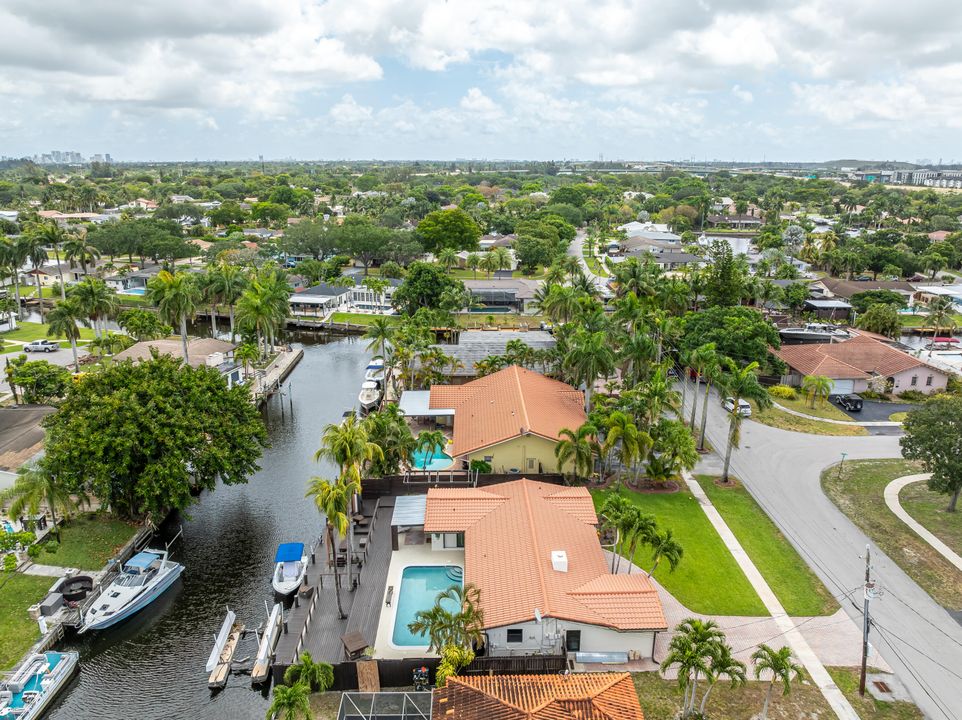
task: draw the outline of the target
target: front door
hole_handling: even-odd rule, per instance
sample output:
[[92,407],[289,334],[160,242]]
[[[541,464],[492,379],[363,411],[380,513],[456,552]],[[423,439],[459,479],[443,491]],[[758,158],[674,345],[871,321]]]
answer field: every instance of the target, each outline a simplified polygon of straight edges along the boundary
[[567,652],[580,652],[581,631],[575,630],[568,630],[565,634],[565,646]]

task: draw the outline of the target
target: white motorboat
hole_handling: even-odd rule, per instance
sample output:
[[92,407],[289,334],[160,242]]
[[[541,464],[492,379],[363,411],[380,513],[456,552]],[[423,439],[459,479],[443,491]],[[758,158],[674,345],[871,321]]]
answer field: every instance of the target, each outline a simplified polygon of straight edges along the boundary
[[365,380],[378,382],[384,380],[384,372],[385,368],[383,359],[378,358],[371,361],[367,366],[365,372]]
[[275,592],[281,596],[288,596],[297,590],[304,580],[308,566],[308,558],[304,551],[304,543],[284,543],[279,546],[275,556],[275,568],[272,579],[272,585]]
[[85,613],[80,633],[90,630],[101,630],[112,626],[134,615],[156,599],[173,584],[183,571],[184,566],[168,559],[168,551],[147,549],[133,556],[123,565],[123,569],[110,585],[99,594]]
[[368,380],[362,384],[358,398],[361,409],[365,411],[369,411],[377,407],[381,397],[381,390],[377,382]]
[[79,657],[77,652],[48,652],[30,655],[10,678],[0,685],[0,720],[38,720],[53,701],[55,697],[67,684],[78,667]]
[[783,340],[793,340],[803,342],[838,342],[850,339],[853,335],[844,329],[834,325],[822,323],[808,323],[801,327],[780,328],[779,333]]

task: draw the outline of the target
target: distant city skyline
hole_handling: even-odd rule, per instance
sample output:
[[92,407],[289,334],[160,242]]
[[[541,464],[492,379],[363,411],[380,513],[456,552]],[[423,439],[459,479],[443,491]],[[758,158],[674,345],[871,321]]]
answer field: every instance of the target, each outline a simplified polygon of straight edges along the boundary
[[680,0],[672,4],[643,0],[493,1],[481,4],[455,0],[279,0],[237,0],[228,11],[210,0],[146,0],[133,8],[113,0],[78,5],[63,1],[0,0],[0,20],[6,29],[0,53],[0,156],[36,156],[57,147],[75,148],[86,156],[107,152],[120,161],[160,161],[284,159],[325,160],[573,159],[622,158],[817,162],[843,158],[939,163],[959,160],[958,133],[962,118],[962,6],[925,0],[913,3],[812,0]]

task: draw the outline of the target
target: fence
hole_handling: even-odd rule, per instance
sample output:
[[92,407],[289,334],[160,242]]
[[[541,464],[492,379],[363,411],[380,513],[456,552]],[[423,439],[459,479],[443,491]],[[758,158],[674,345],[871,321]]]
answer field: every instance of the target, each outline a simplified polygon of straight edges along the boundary
[[362,484],[362,494],[365,499],[372,499],[388,496],[394,496],[410,494],[425,494],[430,487],[449,487],[453,486],[472,487],[483,487],[525,478],[530,480],[560,485],[565,485],[564,475],[554,473],[540,473],[506,474],[496,473],[476,475],[473,481],[458,476],[453,482],[447,479],[448,473],[442,471],[438,480],[426,480],[419,477],[415,483],[404,475],[393,475],[376,478],[366,478]]
[[537,655],[533,656],[492,657],[483,656],[475,658],[462,674],[468,675],[487,674],[491,675],[506,674],[558,674],[564,671],[567,666],[566,655]]
[[[377,662],[379,683],[382,688],[397,688],[410,687],[413,683],[413,671],[418,668],[427,667],[429,675],[429,681],[433,686],[437,666],[440,662],[439,658],[410,658],[399,660],[369,660],[349,661],[333,664],[334,676],[334,683],[330,689],[337,691],[347,691],[358,690],[358,683],[357,662]],[[272,667],[274,683],[280,683],[289,665],[277,663]]]

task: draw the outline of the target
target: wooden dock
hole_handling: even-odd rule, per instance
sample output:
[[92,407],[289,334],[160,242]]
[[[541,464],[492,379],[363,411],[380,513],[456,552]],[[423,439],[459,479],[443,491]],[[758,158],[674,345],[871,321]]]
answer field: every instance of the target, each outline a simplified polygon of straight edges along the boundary
[[[333,575],[327,565],[327,546],[317,546],[314,564],[310,565],[305,581],[308,587],[309,597],[299,596],[296,603],[288,611],[286,617],[286,632],[282,634],[275,652],[274,677],[278,677],[305,651],[310,652],[315,661],[338,663],[347,659],[340,638],[348,632],[359,632],[373,647],[381,610],[391,553],[391,518],[393,511],[393,497],[384,497],[377,501],[370,524],[373,528],[367,539],[365,550],[360,553],[362,561],[357,587],[352,592],[348,585],[347,567],[338,568],[341,579],[341,603],[347,617],[343,620],[338,617]],[[375,501],[367,499],[366,504],[373,506]]]

